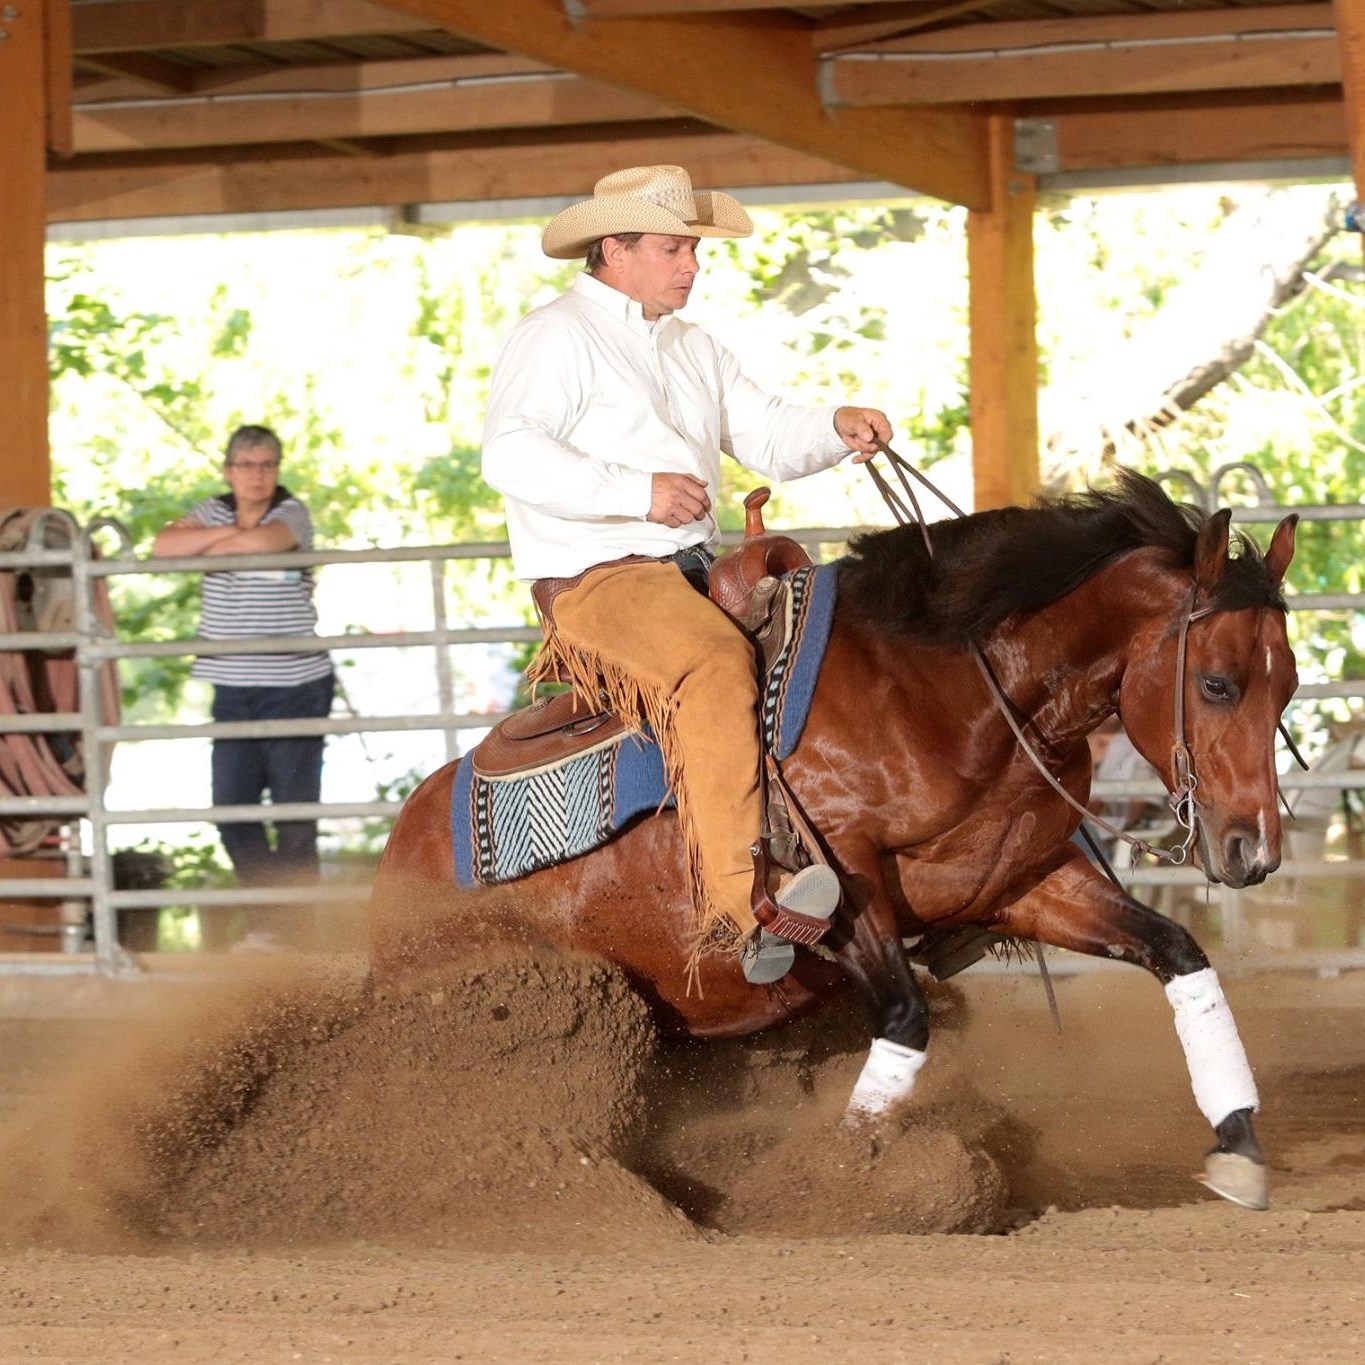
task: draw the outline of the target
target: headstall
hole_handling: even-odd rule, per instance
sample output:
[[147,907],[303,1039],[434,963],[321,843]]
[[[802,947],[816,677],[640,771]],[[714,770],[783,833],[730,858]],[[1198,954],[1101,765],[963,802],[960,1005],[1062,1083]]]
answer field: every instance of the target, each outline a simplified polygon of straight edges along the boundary
[[[1185,733],[1185,693],[1188,633],[1191,624],[1213,613],[1212,606],[1197,607],[1197,587],[1180,624],[1177,645],[1172,766],[1175,785],[1167,801],[1177,825],[1185,832],[1183,841],[1173,848],[1161,848],[1121,830],[1077,801],[1050,771],[1020,724],[1015,708],[1005,694],[978,640],[971,641],[975,659],[999,710],[1026,755],[1053,789],[1088,821],[1132,846],[1139,855],[1148,855],[1176,866],[1184,864],[1198,835],[1198,814],[1195,793],[1199,783]],[[930,560],[934,554],[928,527],[907,474],[917,480],[958,517],[966,515],[927,479],[882,442],[877,443],[898,476],[910,510],[871,461],[864,464],[896,521],[901,525],[917,522]]]

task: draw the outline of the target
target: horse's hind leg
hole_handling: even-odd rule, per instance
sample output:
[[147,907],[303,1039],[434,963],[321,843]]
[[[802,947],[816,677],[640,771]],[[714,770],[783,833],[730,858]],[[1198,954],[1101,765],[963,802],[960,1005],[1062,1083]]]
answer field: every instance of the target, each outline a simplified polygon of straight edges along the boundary
[[1128,896],[1076,852],[1066,852],[1059,866],[1003,910],[997,928],[1006,933],[1092,955],[1110,957],[1146,968],[1162,982],[1173,1011],[1196,1102],[1215,1132],[1216,1144],[1205,1160],[1205,1183],[1216,1193],[1248,1208],[1262,1209],[1268,1206],[1266,1171],[1251,1117],[1259,1103],[1255,1083],[1233,1016],[1206,955],[1187,930]]
[[846,1107],[844,1123],[851,1126],[874,1121],[911,1097],[919,1071],[926,1060],[929,1037],[929,1006],[911,971],[895,917],[883,895],[876,894],[881,878],[850,875],[846,864],[845,894],[860,901],[848,935],[835,949],[839,963],[863,995],[873,1019],[873,1037],[868,1056]]

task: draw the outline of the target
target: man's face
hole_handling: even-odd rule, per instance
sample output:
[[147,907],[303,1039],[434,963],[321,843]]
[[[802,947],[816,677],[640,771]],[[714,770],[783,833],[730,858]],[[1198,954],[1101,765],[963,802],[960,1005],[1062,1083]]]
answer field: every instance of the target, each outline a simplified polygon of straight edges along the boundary
[[634,245],[627,245],[615,238],[605,238],[603,250],[606,263],[601,276],[603,281],[641,303],[646,318],[652,320],[680,309],[685,305],[700,267],[696,255],[698,238],[687,236],[644,234]]
[[228,483],[239,502],[256,504],[269,501],[278,485],[279,461],[270,446],[244,446],[235,450],[225,466],[225,473]]

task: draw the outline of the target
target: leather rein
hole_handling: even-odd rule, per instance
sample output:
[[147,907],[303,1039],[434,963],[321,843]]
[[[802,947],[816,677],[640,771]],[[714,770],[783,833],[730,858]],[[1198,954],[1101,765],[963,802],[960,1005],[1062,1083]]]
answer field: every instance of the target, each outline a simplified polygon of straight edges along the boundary
[[[977,639],[971,640],[974,657],[996,705],[1026,755],[1053,790],[1088,821],[1132,846],[1135,851],[1177,866],[1186,862],[1198,833],[1198,815],[1195,794],[1198,785],[1193,756],[1185,737],[1185,692],[1188,632],[1192,623],[1212,613],[1212,606],[1196,607],[1197,587],[1180,624],[1177,647],[1172,766],[1176,783],[1167,801],[1177,825],[1186,832],[1183,841],[1173,848],[1159,848],[1120,829],[1076,800],[1052,773],[1028,737]],[[863,462],[898,525],[918,524],[930,561],[934,556],[930,533],[908,475],[916,479],[958,518],[967,515],[931,482],[884,443],[878,442],[901,483],[909,509],[871,461]]]

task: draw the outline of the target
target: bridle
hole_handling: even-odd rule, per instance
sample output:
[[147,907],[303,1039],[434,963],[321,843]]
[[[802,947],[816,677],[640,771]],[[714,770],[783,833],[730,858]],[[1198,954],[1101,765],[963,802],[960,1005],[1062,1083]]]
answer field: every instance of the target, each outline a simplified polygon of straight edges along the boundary
[[[1184,841],[1172,848],[1161,848],[1118,828],[1077,801],[1049,769],[1024,730],[1013,705],[1004,692],[977,638],[970,639],[974,657],[995,703],[1020,746],[1050,787],[1086,820],[1133,847],[1136,852],[1176,866],[1186,863],[1200,828],[1195,794],[1198,784],[1193,755],[1186,738],[1185,689],[1190,625],[1214,612],[1213,606],[1197,606],[1198,590],[1196,586],[1179,624],[1176,656],[1172,769],[1175,784],[1167,801],[1178,827],[1184,831]],[[896,473],[909,504],[909,508],[870,460],[864,464],[893,516],[899,525],[918,524],[930,561],[934,555],[930,533],[908,475],[919,481],[958,518],[966,514],[925,477],[879,440],[878,445]]]
[[1172,761],[1172,768],[1175,784],[1167,802],[1179,827],[1186,831],[1184,842],[1171,851],[1142,846],[1142,841],[1131,840],[1138,848],[1175,865],[1185,864],[1198,831],[1198,816],[1195,795],[1198,779],[1194,769],[1194,759],[1185,737],[1185,687],[1187,667],[1187,648],[1189,627],[1194,622],[1213,613],[1213,606],[1197,607],[1197,587],[1181,623],[1177,644]]

